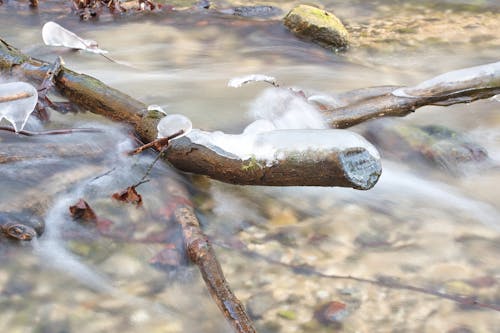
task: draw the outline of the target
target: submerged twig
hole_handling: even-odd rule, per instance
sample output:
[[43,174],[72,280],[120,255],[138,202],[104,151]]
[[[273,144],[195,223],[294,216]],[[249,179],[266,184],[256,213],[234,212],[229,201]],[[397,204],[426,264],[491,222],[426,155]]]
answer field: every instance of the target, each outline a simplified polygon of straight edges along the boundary
[[188,206],[180,206],[175,211],[175,216],[181,227],[188,256],[190,260],[198,266],[212,297],[236,332],[243,333],[256,332],[251,320],[245,310],[243,305],[236,297],[231,290],[224,276],[220,265],[217,259],[207,236],[202,232],[197,218],[192,208]]
[[215,242],[215,244],[224,248],[238,251],[244,255],[266,261],[271,264],[281,266],[291,270],[295,273],[305,275],[313,275],[323,278],[347,280],[376,285],[392,289],[401,289],[434,296],[436,297],[453,301],[461,305],[488,309],[500,312],[500,305],[482,302],[473,297],[466,297],[458,295],[453,295],[434,290],[402,283],[395,278],[385,276],[378,279],[371,279],[347,275],[326,274],[318,271],[312,267],[308,266],[303,266],[284,263],[280,261],[264,255],[257,253],[246,248],[241,249],[237,249],[228,246],[221,242]]

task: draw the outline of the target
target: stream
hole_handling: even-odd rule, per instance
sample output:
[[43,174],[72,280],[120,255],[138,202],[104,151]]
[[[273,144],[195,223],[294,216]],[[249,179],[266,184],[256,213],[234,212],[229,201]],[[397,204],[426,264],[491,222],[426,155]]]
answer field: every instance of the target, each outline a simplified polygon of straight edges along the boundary
[[[351,128],[364,136],[376,122],[388,127],[437,125],[450,128],[488,152],[487,163],[472,162],[461,165],[423,161],[417,153],[402,156],[394,143],[380,144],[383,174],[373,189],[364,191],[342,188],[302,187],[259,187],[230,185],[196,176],[189,179],[164,163],[156,163],[147,182],[137,187],[144,203],[140,208],[110,199],[112,194],[140,181],[154,159],[152,152],[130,157],[124,154],[135,146],[128,128],[87,112],[62,114],[51,111],[51,121],[45,124],[31,118],[26,129],[97,128],[101,132],[29,137],[0,132],[0,145],[19,145],[19,150],[32,151],[34,157],[0,165],[0,213],[22,212],[26,216],[43,215],[46,229],[40,238],[22,243],[0,238],[0,331],[17,333],[110,332],[232,332],[210,297],[196,267],[186,266],[165,269],[151,263],[166,246],[160,240],[170,237],[171,221],[165,217],[168,204],[176,195],[165,191],[169,178],[188,184],[205,231],[210,236],[228,282],[251,314],[258,332],[433,332],[461,333],[500,332],[500,311],[463,304],[431,294],[346,278],[347,276],[419,287],[500,307],[500,112],[500,102],[490,99],[446,107],[427,106],[403,118],[377,120]],[[267,83],[257,82],[238,88],[227,87],[231,78],[255,73],[274,76],[281,85],[319,94],[333,95],[358,88],[383,85],[414,85],[447,71],[500,61],[500,7],[496,1],[314,1],[343,19],[353,38],[351,49],[339,54],[296,38],[282,26],[280,18],[300,1],[214,1],[220,9],[248,5],[274,5],[283,13],[269,18],[248,18],[196,9],[161,14],[147,13],[113,19],[109,14],[94,22],[82,22],[57,0],[39,2],[48,9],[28,10],[27,2],[5,1],[0,7],[0,37],[34,57],[53,62],[60,55],[68,68],[91,75],[147,104],[160,106],[168,113],[180,113],[190,118],[194,128],[239,133],[252,121],[251,113],[272,103]],[[46,21],[54,21],[84,38],[96,40],[116,63],[94,54],[43,45],[41,29]],[[110,228],[120,237],[103,237],[91,227],[74,222],[67,209],[83,197],[104,221],[100,228]],[[332,310],[328,321],[318,311],[330,303],[343,304],[340,311]],[[57,146],[66,149],[66,156],[42,152]],[[196,1],[173,1],[179,7]],[[0,76],[0,83],[16,80]],[[306,273],[292,267],[307,267]]]

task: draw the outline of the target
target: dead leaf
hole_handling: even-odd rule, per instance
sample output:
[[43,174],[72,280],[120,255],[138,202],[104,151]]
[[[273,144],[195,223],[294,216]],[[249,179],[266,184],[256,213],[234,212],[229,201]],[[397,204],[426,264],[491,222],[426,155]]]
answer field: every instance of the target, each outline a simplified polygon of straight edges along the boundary
[[120,201],[133,204],[137,206],[137,207],[141,207],[142,205],[142,195],[138,194],[135,188],[137,186],[131,186],[126,189],[120,192],[117,192],[112,195],[112,198],[117,200]]
[[79,220],[82,222],[90,223],[89,222],[95,223],[97,221],[97,217],[95,213],[86,201],[82,199],[79,199],[79,200],[76,204],[69,207],[69,209],[71,216],[74,220]]

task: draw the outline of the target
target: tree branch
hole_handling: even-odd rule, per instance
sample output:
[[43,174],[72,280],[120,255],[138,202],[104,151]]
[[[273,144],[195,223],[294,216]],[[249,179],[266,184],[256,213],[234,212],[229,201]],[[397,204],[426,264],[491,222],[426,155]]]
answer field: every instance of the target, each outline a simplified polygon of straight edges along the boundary
[[[476,100],[489,98],[500,93],[500,62],[496,63],[459,70],[443,74],[422,83],[414,87],[399,87],[387,86],[359,89],[342,94],[338,97],[343,106],[329,108],[324,112],[330,126],[334,128],[347,128],[371,119],[382,117],[403,117],[423,106],[430,105],[447,106],[460,103],[469,103]],[[450,81],[446,81],[446,77],[450,77]]]
[[[235,184],[289,186],[340,186],[361,189],[369,189],[375,184],[381,173],[381,164],[363,148],[323,150],[318,152],[292,153],[283,160],[270,164],[265,161],[253,159],[242,160],[219,149],[196,144],[187,139],[173,140],[166,154],[168,161],[180,170],[202,174],[218,180]],[[157,139],[157,124],[163,115],[156,111],[147,111],[146,105],[106,85],[102,82],[88,75],[79,74],[61,65],[59,74],[55,78],[57,87],[61,93],[73,102],[90,111],[114,120],[131,124],[143,142],[150,143]],[[39,82],[43,81],[49,68],[53,65],[27,56],[0,39],[0,70],[7,71]]]

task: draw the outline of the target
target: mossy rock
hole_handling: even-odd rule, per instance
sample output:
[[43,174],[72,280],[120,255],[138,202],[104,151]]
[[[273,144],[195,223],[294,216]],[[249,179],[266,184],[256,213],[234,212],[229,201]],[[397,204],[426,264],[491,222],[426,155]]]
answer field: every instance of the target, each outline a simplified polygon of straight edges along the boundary
[[322,9],[306,5],[299,5],[289,12],[284,19],[284,25],[295,34],[299,37],[315,42],[324,47],[338,50],[347,49],[349,42],[349,36],[347,30],[339,19],[333,14]]

